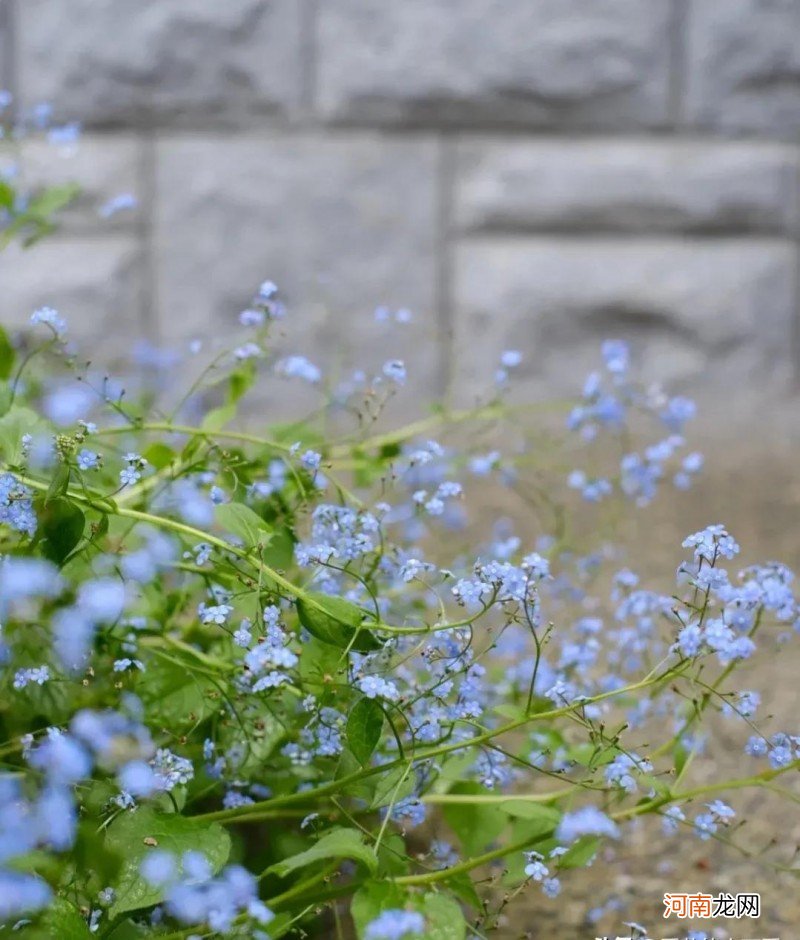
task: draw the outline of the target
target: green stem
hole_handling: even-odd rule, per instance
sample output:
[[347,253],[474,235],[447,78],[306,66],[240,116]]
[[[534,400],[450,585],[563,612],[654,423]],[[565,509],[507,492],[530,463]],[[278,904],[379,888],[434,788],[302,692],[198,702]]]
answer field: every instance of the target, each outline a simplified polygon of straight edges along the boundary
[[537,842],[549,837],[549,832],[538,836],[530,836],[462,862],[454,866],[423,874],[401,876],[394,879],[394,883],[406,885],[422,885],[435,883],[472,870],[494,860],[524,849]]
[[[124,507],[110,503],[106,511],[122,517],[176,532],[193,540],[207,543],[252,564],[289,595],[301,600],[308,606],[327,614],[325,607],[314,598],[312,594],[279,573],[260,559],[220,538],[194,527],[170,518]],[[421,635],[453,629],[471,623],[475,618],[420,627],[404,627],[387,624],[382,621],[364,621],[361,629],[373,629],[396,635]],[[38,491],[46,492],[50,485],[10,470],[20,482]],[[67,495],[76,502],[96,507],[96,502],[91,498],[70,490]],[[97,502],[102,502],[104,498],[98,495]]]
[[450,793],[434,794],[427,794],[421,798],[423,803],[433,804],[500,805],[513,801],[536,803],[548,803],[573,794],[576,789],[571,786],[556,791],[528,794],[509,793],[497,794],[454,794]]
[[[208,821],[237,821],[242,822],[259,820],[262,810],[270,810],[276,807],[312,801],[340,791],[351,784],[372,776],[383,773],[405,764],[405,760],[398,758],[383,764],[363,769],[312,789],[276,797],[258,803],[216,811],[194,817]],[[650,674],[638,682],[615,690],[610,690],[567,706],[526,716],[468,739],[428,748],[418,751],[411,758],[413,762],[424,760],[481,745],[532,722],[545,721],[564,716],[577,708],[610,698],[637,691],[661,680],[664,676]]]
[[99,429],[94,436],[105,436],[138,432],[163,432],[205,437],[211,439],[218,438],[238,441],[271,447],[279,451],[290,453],[290,447],[286,445],[261,437],[243,432],[219,430],[209,430],[192,426],[156,422]]
[[771,768],[753,776],[704,785],[688,790],[661,796],[651,801],[612,814],[612,818],[616,820],[622,820],[645,814],[669,803],[679,803],[686,802],[700,796],[731,790],[762,786],[776,778],[792,770],[800,768],[800,758],[780,768]]

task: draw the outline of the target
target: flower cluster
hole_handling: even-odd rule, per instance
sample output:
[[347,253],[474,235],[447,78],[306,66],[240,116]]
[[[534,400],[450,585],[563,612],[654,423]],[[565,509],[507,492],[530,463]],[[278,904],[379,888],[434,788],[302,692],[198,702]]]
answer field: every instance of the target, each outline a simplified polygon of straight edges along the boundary
[[[330,934],[345,904],[360,940],[385,940],[489,933],[498,920],[491,879],[470,877],[498,861],[511,897],[540,884],[539,904],[556,899],[571,870],[599,856],[612,865],[617,845],[634,824],[702,840],[736,841],[740,810],[719,798],[727,783],[710,760],[699,783],[691,776],[713,750],[717,723],[748,765],[734,789],[758,788],[800,768],[800,737],[789,724],[771,725],[758,688],[739,682],[737,668],[764,649],[791,642],[800,618],[792,571],[777,562],[732,569],[741,547],[721,524],[689,535],[678,571],[648,584],[609,526],[591,524],[610,499],[635,515],[669,482],[684,490],[704,463],[682,437],[695,406],[635,380],[632,351],[620,340],[603,344],[601,370],[589,376],[552,459],[504,398],[526,363],[519,350],[505,350],[494,368],[490,404],[456,415],[443,408],[402,428],[377,428],[384,405],[408,383],[414,363],[383,357],[334,388],[310,359],[278,348],[273,326],[289,315],[276,284],[265,279],[237,316],[243,334],[195,381],[169,421],[159,399],[180,362],[201,352],[146,351],[134,376],[98,379],[74,352],[63,315],[51,307],[34,311],[32,337],[0,336],[8,387],[0,397],[0,717],[4,730],[0,799],[0,917],[23,933],[30,923],[45,936],[60,920],[101,936]],[[310,383],[321,407],[304,421],[240,430],[236,409],[262,375]],[[386,332],[409,327],[411,312],[380,307],[374,316]],[[610,434],[623,446],[610,472],[600,471],[598,440]],[[106,217],[135,208],[124,194],[102,209]],[[562,452],[585,454],[565,481]],[[514,509],[485,525],[494,498]],[[618,913],[612,898],[594,911]]]

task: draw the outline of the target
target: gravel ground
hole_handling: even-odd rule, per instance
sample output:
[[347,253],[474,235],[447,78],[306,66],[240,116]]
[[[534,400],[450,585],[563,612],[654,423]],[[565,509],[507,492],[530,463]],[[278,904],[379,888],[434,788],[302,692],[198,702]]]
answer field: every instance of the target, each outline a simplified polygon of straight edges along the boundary
[[[792,849],[800,844],[800,805],[761,790],[741,790],[727,796],[745,825],[731,835],[746,854],[715,841],[702,842],[693,837],[664,839],[657,820],[647,820],[631,838],[586,869],[574,872],[563,879],[564,888],[558,900],[548,902],[534,886],[507,908],[507,916],[497,936],[541,940],[589,940],[596,937],[629,936],[623,921],[636,921],[648,928],[651,939],[685,938],[688,929],[705,929],[712,938],[797,940],[800,936],[800,898],[797,875],[774,870],[764,859],[790,864]],[[778,560],[800,570],[800,479],[791,455],[772,454],[751,460],[738,458],[734,467],[721,456],[711,458],[704,479],[691,494],[677,500],[669,495],[639,516],[630,534],[644,548],[636,560],[636,569],[654,574],[650,586],[665,588],[680,554],[680,541],[686,534],[714,522],[724,522],[742,545],[742,563]],[[763,703],[758,719],[770,730],[797,731],[799,643],[800,638],[762,648],[745,685],[762,691]],[[760,919],[699,921],[689,924],[663,919],[663,893],[761,893]],[[706,757],[693,766],[690,786],[725,773],[738,777],[752,772],[753,765],[742,753],[741,733],[731,734],[727,723],[713,737]],[[588,911],[613,897],[617,898],[623,909],[594,923],[587,918]],[[800,781],[784,779],[782,783],[800,796]],[[781,853],[768,851],[775,836],[780,838]]]

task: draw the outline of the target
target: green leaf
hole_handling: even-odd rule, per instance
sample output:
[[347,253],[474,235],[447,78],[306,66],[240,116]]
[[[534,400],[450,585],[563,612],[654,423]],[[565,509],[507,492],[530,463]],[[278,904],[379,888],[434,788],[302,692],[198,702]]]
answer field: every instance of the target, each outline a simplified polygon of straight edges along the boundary
[[390,882],[373,882],[365,885],[354,894],[350,910],[359,938],[365,938],[367,926],[384,911],[392,909],[417,910],[425,919],[424,934],[406,934],[407,940],[417,940],[423,936],[426,940],[463,940],[466,936],[466,923],[459,905],[453,898],[441,893],[428,892],[423,896],[408,893]]
[[28,205],[24,215],[31,218],[39,217],[45,219],[66,206],[79,194],[80,188],[75,184],[65,184],[65,185],[49,187],[37,195]]
[[92,540],[96,541],[106,535],[109,529],[109,517],[107,513],[101,513],[98,519],[92,522]]
[[241,539],[247,548],[253,548],[259,545],[266,545],[270,540],[272,529],[257,513],[243,503],[231,502],[216,506],[216,520],[221,529]]
[[590,835],[581,837],[569,847],[566,853],[558,859],[558,865],[559,869],[566,869],[583,867],[595,856],[601,841],[599,837]]
[[124,859],[115,889],[117,898],[109,909],[109,916],[113,918],[123,913],[159,903],[164,897],[163,887],[153,887],[140,876],[140,866],[145,857],[156,848],[171,852],[179,857],[188,850],[203,852],[215,873],[227,862],[231,844],[229,835],[223,827],[215,823],[208,824],[176,814],[160,814],[147,807],[141,807],[134,812],[127,812],[111,824],[106,833],[106,844]]
[[40,940],[49,940],[56,936],[61,940],[90,940],[92,935],[88,928],[87,924],[77,907],[65,898],[57,896],[53,900],[50,906],[32,928],[23,932],[23,936]]
[[6,414],[12,405],[12,398],[10,386],[8,382],[0,382],[0,417]]
[[304,643],[300,656],[299,672],[305,689],[318,696],[329,690],[337,680],[337,676],[344,676],[347,664],[347,657],[343,657],[340,651],[335,648],[312,637],[311,639]]
[[130,919],[126,919],[111,929],[109,933],[103,935],[105,940],[140,940],[147,935],[147,927],[136,923]]
[[675,777],[679,779],[684,769],[690,752],[681,742],[677,742],[672,751],[675,765]]
[[[268,931],[269,940],[278,940],[289,932],[295,924],[295,919],[290,912],[283,912],[278,914],[269,922]],[[298,937],[297,933],[293,931],[291,936]]]
[[506,810],[513,819],[512,826],[514,841],[527,838],[533,843],[549,837],[555,832],[561,818],[559,811],[552,807],[545,806],[541,804],[528,804],[526,809],[519,805],[520,801],[513,801],[516,805],[512,807],[510,812]]
[[168,446],[161,442],[154,442],[145,449],[142,454],[151,466],[158,470],[162,469],[170,464],[176,457],[175,452]]
[[68,488],[70,477],[70,468],[68,464],[64,463],[60,463],[57,468],[46,494],[45,501],[45,506],[52,500],[65,495]]
[[477,911],[481,911],[481,900],[477,892],[474,884],[470,876],[466,871],[449,877],[443,882],[464,904],[466,904]]
[[280,570],[288,568],[293,563],[295,539],[291,530],[288,526],[281,526],[276,529],[268,547],[262,555],[263,562],[274,569]]
[[5,380],[10,377],[13,367],[15,353],[6,331],[0,325],[0,379]]
[[[505,828],[508,822],[508,817],[499,804],[475,803],[453,803],[443,805],[443,816],[458,838],[464,853],[468,855],[476,855],[485,850],[488,845],[496,839]],[[487,791],[477,783],[465,782],[454,786],[451,793],[484,795]]]
[[228,379],[228,386],[227,403],[234,406],[252,386],[256,377],[256,371],[255,364],[251,358],[245,361],[239,368],[231,372]]
[[347,743],[350,749],[361,764],[366,766],[380,740],[384,721],[383,710],[376,700],[364,697],[354,704],[347,721],[346,730]]
[[0,180],[0,207],[12,213],[15,205],[16,193],[13,187],[6,180]]
[[501,809],[510,816],[527,820],[535,820],[540,821],[545,831],[556,827],[561,817],[558,810],[544,804],[511,797],[499,804]]
[[37,539],[42,556],[61,566],[82,538],[85,525],[85,515],[74,503],[67,499],[59,497],[43,504],[37,513],[39,522],[37,533]]
[[185,666],[154,656],[147,662],[147,682],[141,684],[139,692],[147,708],[147,713],[150,720],[168,728],[182,727],[196,724],[213,714],[219,705],[208,696],[218,688],[206,676],[191,669],[189,662]]
[[220,732],[220,746],[225,750],[237,751],[243,755],[237,765],[237,773],[244,776],[262,771],[276,747],[286,737],[286,728],[274,715],[266,711],[259,715],[256,729],[249,732],[244,743],[242,740],[242,728],[234,722]]
[[201,425],[202,430],[210,432],[218,431],[235,418],[237,411],[235,404],[227,404],[210,410],[206,415]]
[[323,642],[343,649],[349,647],[360,652],[367,652],[380,648],[380,644],[369,632],[359,628],[366,615],[362,609],[345,599],[316,592],[308,592],[296,602],[300,622],[311,634]]
[[351,903],[350,912],[359,938],[363,938],[368,924],[378,917],[383,911],[391,909],[400,909],[406,906],[407,894],[400,886],[388,882],[369,882],[357,890],[353,896]]
[[413,793],[416,785],[415,775],[408,772],[408,767],[401,765],[385,772],[379,776],[376,782],[370,808],[375,809],[403,799]]
[[460,907],[454,899],[444,894],[431,892],[424,896],[421,912],[424,916],[426,921],[424,937],[428,940],[463,940],[466,936],[466,923]]
[[22,405],[13,405],[0,419],[0,452],[7,463],[13,466],[21,465],[23,459],[22,442],[23,435],[28,434],[35,435],[47,432],[47,424],[32,410]]
[[364,844],[362,834],[356,829],[338,828],[329,831],[319,839],[317,843],[307,850],[280,861],[271,866],[267,871],[282,877],[317,861],[329,859],[348,859],[362,863],[373,873],[377,871],[378,861],[373,850]]
[[378,872],[379,876],[394,876],[406,874],[408,870],[409,861],[403,837],[397,833],[385,833],[377,852],[379,864]]

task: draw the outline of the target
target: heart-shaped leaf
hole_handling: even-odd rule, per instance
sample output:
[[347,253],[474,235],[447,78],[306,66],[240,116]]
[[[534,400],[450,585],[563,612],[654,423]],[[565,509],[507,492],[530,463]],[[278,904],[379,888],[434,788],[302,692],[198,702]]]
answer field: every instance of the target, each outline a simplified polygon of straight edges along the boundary
[[366,615],[364,611],[356,605],[342,598],[315,592],[308,592],[297,600],[298,615],[301,623],[311,634],[323,642],[344,649],[349,647],[361,652],[367,652],[380,648],[380,644],[371,633],[360,627]]
[[278,862],[271,866],[268,871],[282,877],[298,869],[320,860],[333,859],[348,859],[362,863],[373,873],[377,870],[378,862],[375,852],[364,843],[362,834],[357,829],[337,828],[326,833],[309,849]]
[[372,755],[380,740],[384,721],[384,713],[379,703],[374,699],[363,697],[355,704],[348,717],[346,728],[346,734],[348,745],[354,755],[362,765],[366,765]]
[[171,852],[179,859],[185,851],[194,850],[204,853],[215,873],[227,862],[231,844],[230,837],[223,827],[215,823],[208,823],[174,814],[161,814],[148,807],[142,807],[133,812],[127,812],[111,824],[106,835],[106,846],[124,858],[115,889],[116,898],[109,910],[110,917],[158,903],[164,899],[164,888],[152,885],[141,876],[140,867],[145,857],[157,848]]
[[216,509],[216,519],[219,526],[226,532],[239,538],[249,550],[259,545],[264,546],[270,542],[272,530],[268,523],[249,507],[241,503],[232,502],[219,505]]

